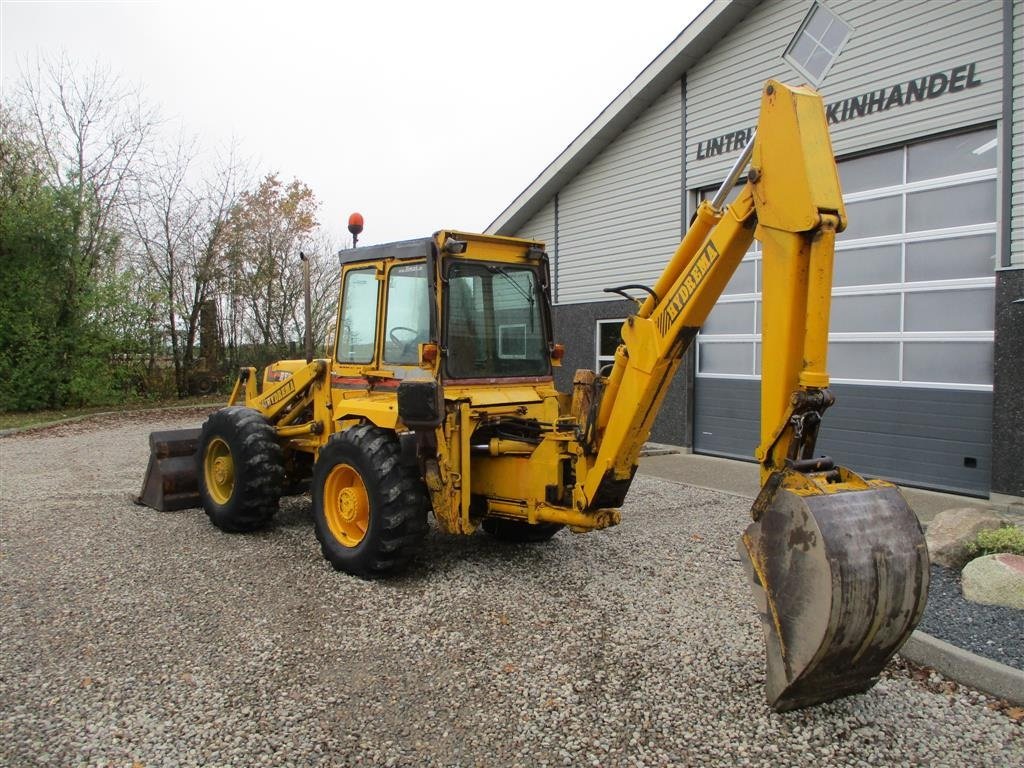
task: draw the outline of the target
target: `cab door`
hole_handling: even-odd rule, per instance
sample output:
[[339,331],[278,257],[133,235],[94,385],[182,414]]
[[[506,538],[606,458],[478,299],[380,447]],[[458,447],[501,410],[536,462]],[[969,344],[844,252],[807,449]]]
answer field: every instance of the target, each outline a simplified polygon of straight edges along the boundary
[[387,271],[384,322],[381,344],[382,373],[390,372],[394,381],[417,376],[423,372],[419,365],[419,345],[432,341],[432,329],[427,265],[425,261],[403,261],[391,263]]
[[335,349],[335,359],[332,374],[332,389],[348,392],[358,391],[367,392],[369,383],[365,372],[378,369],[378,329],[380,322],[380,305],[383,263],[345,265],[342,275],[342,286]]

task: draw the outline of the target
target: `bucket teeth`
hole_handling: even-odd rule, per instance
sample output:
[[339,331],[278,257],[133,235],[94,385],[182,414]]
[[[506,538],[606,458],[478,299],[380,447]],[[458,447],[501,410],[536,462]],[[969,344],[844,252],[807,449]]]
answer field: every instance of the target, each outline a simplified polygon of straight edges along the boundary
[[860,481],[817,489],[802,476],[791,484],[786,476],[759,510],[760,516],[744,532],[739,548],[745,562],[764,631],[766,648],[766,685],[769,704],[778,712],[820,703],[869,689],[893,654],[901,647],[920,619],[927,597],[929,560],[918,519],[894,485]]

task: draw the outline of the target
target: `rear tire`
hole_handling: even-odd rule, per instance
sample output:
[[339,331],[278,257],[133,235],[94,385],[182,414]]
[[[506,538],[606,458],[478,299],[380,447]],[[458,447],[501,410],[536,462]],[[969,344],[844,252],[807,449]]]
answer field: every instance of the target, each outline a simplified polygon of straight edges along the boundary
[[500,518],[487,518],[482,521],[482,528],[489,534],[499,540],[510,543],[540,543],[547,542],[565,526],[560,524],[546,523],[530,524],[530,523]]
[[235,406],[218,410],[209,417],[202,427],[197,454],[198,487],[203,507],[214,526],[228,532],[247,532],[265,527],[277,511],[284,479],[283,455],[274,430],[259,412],[250,408]]
[[192,380],[192,390],[194,394],[201,396],[205,396],[213,393],[215,389],[215,384],[213,378],[207,374],[200,374]]
[[380,576],[404,567],[420,547],[427,530],[427,498],[423,482],[414,471],[401,465],[399,444],[393,432],[368,425],[361,425],[333,435],[321,452],[314,467],[312,483],[312,507],[316,534],[324,557],[336,569],[364,578]]

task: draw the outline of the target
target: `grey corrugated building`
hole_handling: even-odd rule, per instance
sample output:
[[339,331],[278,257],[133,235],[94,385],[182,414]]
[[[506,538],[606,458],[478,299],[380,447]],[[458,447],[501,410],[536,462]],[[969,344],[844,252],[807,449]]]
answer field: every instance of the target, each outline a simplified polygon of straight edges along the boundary
[[[837,244],[829,366],[839,403],[829,412],[819,448],[859,471],[924,487],[1000,497],[1024,497],[1024,301],[1024,239],[1024,3],[995,0],[715,0],[495,219],[488,232],[543,239],[553,261],[556,334],[568,347],[563,386],[575,367],[598,367],[611,359],[629,303],[610,299],[603,289],[628,283],[653,283],[702,197],[721,180],[755,124],[761,86],[767,78],[815,84],[825,101],[851,223]],[[750,458],[758,435],[760,259],[753,247],[689,352],[653,433],[653,438],[709,454]]]

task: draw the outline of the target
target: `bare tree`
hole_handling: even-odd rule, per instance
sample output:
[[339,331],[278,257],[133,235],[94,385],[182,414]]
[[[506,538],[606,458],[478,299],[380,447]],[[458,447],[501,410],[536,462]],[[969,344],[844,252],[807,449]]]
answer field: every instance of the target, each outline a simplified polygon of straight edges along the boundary
[[[221,296],[229,282],[231,266],[228,256],[230,245],[230,218],[241,197],[248,175],[247,164],[240,157],[237,143],[232,143],[218,153],[211,170],[198,185],[198,207],[197,226],[193,231],[193,241],[188,253],[192,295],[188,308],[187,332],[185,339],[184,362],[188,367],[193,364],[197,330],[200,326],[202,307],[212,301],[218,308],[221,304]],[[203,350],[202,354],[209,359],[212,350]]]
[[185,294],[186,276],[183,263],[191,247],[198,214],[198,203],[186,183],[190,167],[195,157],[195,141],[181,137],[169,150],[162,149],[152,152],[147,159],[147,172],[138,176],[134,185],[134,199],[128,209],[139,248],[145,256],[145,264],[155,276],[164,299],[164,314],[169,332],[176,387],[179,394],[184,394],[187,389],[178,329],[178,320]]
[[151,153],[146,172],[134,185],[135,195],[130,210],[134,233],[147,266],[155,276],[165,300],[164,316],[169,334],[177,392],[182,395],[188,392],[190,375],[195,362],[195,349],[204,305],[214,300],[226,274],[227,220],[239,197],[240,164],[234,147],[220,157],[212,172],[199,181],[190,181],[197,156],[195,140],[181,136],[172,147]]
[[70,202],[71,234],[66,267],[62,273],[63,286],[56,300],[58,336],[52,341],[62,365],[71,371],[97,350],[86,350],[80,342],[80,329],[91,319],[89,305],[105,275],[116,274],[124,217],[127,186],[138,170],[140,155],[151,144],[159,119],[156,111],[145,103],[138,88],[128,87],[108,69],[96,63],[90,68],[75,67],[65,53],[55,58],[39,58],[24,68],[12,91],[11,104],[23,125],[29,126],[31,142],[39,148],[41,171],[46,183]]
[[78,201],[75,259],[80,274],[91,275],[99,265],[101,257],[115,237],[128,183],[136,172],[140,156],[151,143],[160,120],[158,113],[144,101],[139,88],[127,86],[108,68],[97,63],[88,69],[74,66],[65,53],[53,58],[37,58],[33,66],[25,68],[14,90],[15,100],[24,119],[33,126],[36,142],[42,150],[49,183],[56,188],[72,188]]
[[[63,54],[55,58],[40,57],[24,68],[10,104],[4,103],[3,126],[17,126],[37,157],[35,174],[70,203],[72,243],[67,252],[67,270],[60,272],[59,328],[72,330],[86,322],[103,323],[129,304],[134,314],[118,326],[136,331],[147,323],[152,363],[156,349],[169,341],[177,392],[186,393],[197,360],[209,359],[211,348],[197,351],[204,341],[200,328],[210,326],[211,307],[218,307],[217,320],[225,327],[233,359],[241,343],[254,342],[275,355],[302,339],[304,331],[302,268],[298,256],[300,249],[311,255],[314,337],[320,345],[332,323],[338,276],[331,243],[317,233],[316,198],[300,180],[283,183],[272,173],[255,188],[244,192],[246,173],[234,145],[220,155],[211,171],[203,171],[196,140],[183,137],[161,144],[160,119],[141,94],[99,63],[84,69]],[[105,282],[121,291],[122,304],[110,289],[103,295],[111,299],[101,312],[83,299]],[[75,344],[73,332],[54,341],[65,361],[84,354]],[[137,350],[141,334],[135,332],[131,343]]]

